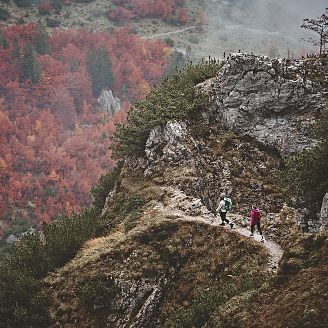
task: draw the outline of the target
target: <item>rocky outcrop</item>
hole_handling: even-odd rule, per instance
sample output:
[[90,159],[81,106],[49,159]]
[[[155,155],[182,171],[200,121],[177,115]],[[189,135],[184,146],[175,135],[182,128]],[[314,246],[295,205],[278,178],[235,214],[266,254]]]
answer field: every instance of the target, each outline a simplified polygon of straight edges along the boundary
[[102,90],[102,91],[98,99],[97,100],[100,106],[103,110],[113,114],[121,109],[121,103],[120,99],[114,96],[111,90]]
[[[112,305],[112,310],[107,317],[106,322],[106,327],[136,328],[151,327],[155,327],[156,315],[163,292],[163,286],[168,279],[162,277],[157,281],[149,279],[140,279],[127,281],[123,279],[116,282],[121,291],[117,296],[115,301]],[[127,263],[135,260],[135,259],[139,254],[133,254],[133,259],[126,259]]]
[[151,130],[146,144],[145,151],[146,164],[145,177],[163,168],[163,166],[170,165],[178,165],[190,161],[195,149],[199,146],[192,136],[185,122],[170,121],[164,127],[158,126]]
[[328,228],[328,193],[326,193],[323,199],[320,215],[320,229],[323,230]]
[[267,145],[275,147],[284,155],[295,153],[311,146],[316,142],[309,137],[309,127],[314,121],[315,117],[324,107],[323,88],[316,82],[312,82],[308,76],[306,61],[279,59],[272,60],[268,57],[239,53],[231,55],[219,73],[214,84],[214,100],[216,104],[214,115],[215,119],[226,127],[242,134],[250,136]]
[[[208,93],[215,104],[202,113],[203,125],[208,127],[208,133],[205,138],[189,125],[189,121],[170,121],[164,126],[157,126],[151,130],[145,146],[145,158],[131,159],[127,161],[129,167],[142,169],[145,176],[150,177],[154,174],[162,177],[162,182],[175,187],[194,199],[193,205],[183,209],[191,215],[198,215],[201,206],[205,205],[208,211],[215,213],[219,194],[223,191],[231,193],[234,203],[234,211],[248,215],[250,204],[256,204],[266,213],[272,213],[282,208],[284,201],[275,177],[280,163],[280,157],[299,152],[314,145],[317,141],[310,137],[309,129],[319,112],[323,109],[325,90],[322,84],[314,80],[311,76],[317,69],[323,74],[327,73],[318,59],[312,58],[300,60],[277,59],[273,60],[268,57],[238,53],[230,56],[217,76],[198,85],[198,88]],[[317,231],[321,224],[317,218],[310,218],[305,210],[297,210],[290,221],[296,224],[300,231]]]

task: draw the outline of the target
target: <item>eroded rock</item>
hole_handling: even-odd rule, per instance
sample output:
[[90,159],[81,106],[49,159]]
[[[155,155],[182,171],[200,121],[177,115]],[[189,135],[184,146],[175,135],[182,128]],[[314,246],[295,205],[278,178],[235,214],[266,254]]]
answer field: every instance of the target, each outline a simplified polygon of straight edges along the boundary
[[320,215],[320,230],[324,230],[328,228],[328,193],[326,193],[323,199]]
[[158,126],[151,130],[145,149],[145,155],[147,163],[145,172],[145,176],[151,175],[154,172],[158,171],[166,165],[170,165],[173,166],[187,162],[192,157],[193,151],[197,145],[196,141],[192,137],[190,131],[189,131],[185,122],[169,121],[165,127]]
[[315,142],[309,135],[309,127],[314,121],[316,116],[324,108],[323,88],[317,83],[311,81],[308,77],[304,62],[300,61],[291,61],[287,59],[273,60],[268,57],[238,53],[231,56],[219,73],[214,84],[214,99],[216,103],[216,119],[226,127],[236,132],[253,137],[264,144],[277,148],[282,155],[294,153],[313,146]]
[[117,112],[121,109],[121,103],[120,99],[114,96],[111,90],[102,90],[102,91],[98,99],[97,100],[100,106],[103,110],[113,114]]

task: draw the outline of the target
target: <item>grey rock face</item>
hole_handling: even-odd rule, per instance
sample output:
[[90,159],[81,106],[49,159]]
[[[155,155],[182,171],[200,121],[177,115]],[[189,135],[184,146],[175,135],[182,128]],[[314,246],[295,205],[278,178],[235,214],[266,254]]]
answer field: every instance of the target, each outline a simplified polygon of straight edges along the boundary
[[121,103],[120,99],[114,96],[111,90],[102,90],[102,91],[98,99],[97,100],[100,106],[103,110],[108,112],[110,113],[114,113],[120,110],[121,108]]
[[328,194],[327,192],[323,199],[320,215],[320,230],[323,230],[328,228]]
[[307,78],[306,70],[302,61],[278,60],[272,60],[268,57],[243,54],[233,54],[219,73],[214,84],[214,97],[216,104],[216,119],[226,127],[243,134],[248,135],[269,146],[275,147],[284,155],[295,153],[312,146],[315,142],[308,135],[308,128],[314,121],[315,116],[324,106],[323,92],[320,86]]
[[146,160],[147,164],[146,165],[145,176],[149,175],[164,165],[177,165],[187,161],[191,158],[193,151],[197,144],[191,135],[187,127],[187,124],[183,122],[172,121],[167,123],[165,127],[158,126],[151,130],[145,149]]
[[5,242],[8,244],[12,244],[18,241],[18,239],[15,235],[11,234],[5,239]]
[[162,277],[158,281],[145,279],[125,281],[117,281],[117,284],[120,285],[121,293],[112,306],[113,312],[108,315],[106,322],[106,327],[138,328],[147,327],[156,327],[156,314],[163,291],[163,286],[166,280]]

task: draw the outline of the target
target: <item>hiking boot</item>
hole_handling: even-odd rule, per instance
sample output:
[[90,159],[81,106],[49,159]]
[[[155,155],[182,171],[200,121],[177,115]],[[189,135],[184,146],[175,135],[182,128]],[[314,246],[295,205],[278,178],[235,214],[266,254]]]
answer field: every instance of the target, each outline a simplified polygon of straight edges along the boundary
[[219,224],[222,226],[225,226],[225,223],[223,222]]
[[254,234],[252,232],[250,235],[251,238],[254,238]]
[[232,223],[229,223],[231,229],[233,229],[234,223],[230,222]]
[[260,240],[263,244],[264,242],[264,238],[262,234],[261,236],[261,240]]

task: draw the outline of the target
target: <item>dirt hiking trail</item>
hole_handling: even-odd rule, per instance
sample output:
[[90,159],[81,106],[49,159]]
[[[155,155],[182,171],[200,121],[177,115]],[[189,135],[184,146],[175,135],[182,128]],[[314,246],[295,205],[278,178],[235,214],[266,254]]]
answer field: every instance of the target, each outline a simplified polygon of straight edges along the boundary
[[[192,222],[198,222],[227,229],[231,233],[237,233],[243,236],[247,237],[256,241],[268,250],[269,253],[268,270],[273,273],[277,273],[278,265],[281,258],[283,254],[283,250],[280,245],[275,242],[271,240],[265,239],[265,233],[264,236],[264,242],[261,242],[261,238],[259,234],[255,231],[254,238],[250,238],[250,229],[239,226],[236,222],[243,217],[239,214],[229,213],[227,217],[230,221],[235,223],[232,230],[227,223],[223,228],[220,224],[221,220],[208,211],[204,209],[201,214],[195,216],[187,214],[183,207],[183,202],[186,198],[181,192],[174,190],[172,195],[171,200],[166,206],[160,206],[162,211],[171,216],[173,216],[180,220]],[[186,202],[190,204],[189,201]]]

